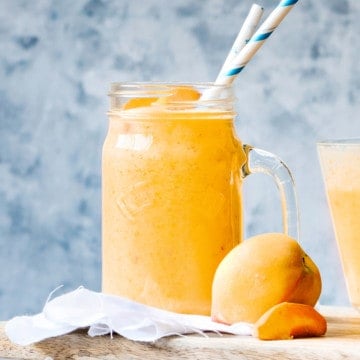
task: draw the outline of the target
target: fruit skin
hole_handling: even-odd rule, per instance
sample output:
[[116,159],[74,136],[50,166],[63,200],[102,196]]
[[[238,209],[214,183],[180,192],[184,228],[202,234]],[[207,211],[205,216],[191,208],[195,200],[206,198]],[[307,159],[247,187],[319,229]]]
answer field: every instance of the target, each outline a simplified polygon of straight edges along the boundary
[[321,291],[321,277],[317,266],[303,250],[297,241],[284,234],[278,233],[268,233],[255,236],[241,243],[228,253],[219,265],[217,269],[213,280],[211,317],[215,321],[227,324],[232,324],[240,321],[255,323],[261,315],[273,306],[282,302],[290,302],[301,303],[314,306],[319,298]]
[[311,306],[303,304],[283,302],[272,307],[258,319],[254,326],[254,336],[262,340],[283,340],[297,338],[321,336],[325,334],[327,329],[327,324],[326,319]]

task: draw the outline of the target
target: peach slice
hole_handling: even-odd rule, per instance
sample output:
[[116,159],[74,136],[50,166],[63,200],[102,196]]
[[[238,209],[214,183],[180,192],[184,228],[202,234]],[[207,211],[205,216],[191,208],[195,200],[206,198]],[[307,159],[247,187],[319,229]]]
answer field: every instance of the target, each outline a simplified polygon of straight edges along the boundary
[[327,329],[327,323],[324,317],[311,306],[310,305],[295,303],[283,302],[272,307],[260,317],[254,326],[254,336],[262,340],[283,340],[297,338],[321,336],[325,334]]

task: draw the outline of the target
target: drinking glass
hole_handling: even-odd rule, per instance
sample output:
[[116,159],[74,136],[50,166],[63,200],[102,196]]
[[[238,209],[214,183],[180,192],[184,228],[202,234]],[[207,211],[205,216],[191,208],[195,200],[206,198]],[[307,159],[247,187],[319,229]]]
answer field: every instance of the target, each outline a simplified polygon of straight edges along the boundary
[[330,209],[334,231],[340,256],[348,294],[351,304],[360,310],[360,139],[341,139],[339,140],[330,140],[319,142],[317,146],[328,202]]

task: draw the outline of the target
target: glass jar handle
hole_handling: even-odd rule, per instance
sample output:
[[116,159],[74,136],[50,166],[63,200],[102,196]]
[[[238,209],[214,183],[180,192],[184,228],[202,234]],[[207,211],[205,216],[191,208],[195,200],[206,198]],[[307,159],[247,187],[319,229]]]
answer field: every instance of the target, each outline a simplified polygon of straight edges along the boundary
[[298,211],[294,181],[291,172],[285,163],[277,156],[264,150],[258,149],[248,145],[243,146],[247,159],[247,160],[242,169],[243,178],[254,173],[264,173],[270,175],[275,181],[280,193],[283,219],[283,229],[284,233],[297,240],[299,237],[299,228]]

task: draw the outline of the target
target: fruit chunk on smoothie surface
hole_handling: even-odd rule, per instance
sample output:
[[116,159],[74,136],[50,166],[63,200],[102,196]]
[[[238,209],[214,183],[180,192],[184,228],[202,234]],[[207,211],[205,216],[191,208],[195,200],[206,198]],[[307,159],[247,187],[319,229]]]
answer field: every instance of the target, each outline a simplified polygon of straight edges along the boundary
[[159,98],[157,102],[160,103],[164,104],[172,102],[178,102],[195,101],[199,99],[201,95],[197,90],[190,86],[180,86],[182,87],[177,87],[171,91],[169,95],[162,97]]
[[140,107],[145,107],[149,106],[158,99],[156,98],[149,97],[146,97],[142,98],[135,98],[131,99],[124,104],[123,109],[123,110],[127,110]]
[[153,105],[151,104],[158,105],[165,105],[172,102],[178,102],[195,101],[199,99],[201,95],[197,90],[190,86],[184,86],[177,87],[168,92],[165,96],[159,97],[151,97],[135,98],[131,99],[124,104],[123,110],[127,110],[140,107],[145,107]]

